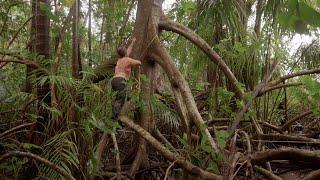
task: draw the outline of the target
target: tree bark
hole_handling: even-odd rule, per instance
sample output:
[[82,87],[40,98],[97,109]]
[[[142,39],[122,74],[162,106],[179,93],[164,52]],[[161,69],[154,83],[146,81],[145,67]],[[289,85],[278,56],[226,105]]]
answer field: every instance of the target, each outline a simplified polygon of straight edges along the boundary
[[[50,38],[49,34],[50,28],[50,21],[48,16],[46,12],[41,8],[41,4],[43,5],[50,6],[50,0],[32,0],[32,11],[34,15],[32,19],[31,32],[31,45],[29,49],[32,53],[36,54],[38,63],[41,67],[41,62],[48,61],[50,57]],[[47,81],[43,86],[38,85],[36,86],[37,92],[37,99],[39,100],[38,107],[38,115],[41,117],[37,119],[37,122],[33,128],[32,126],[32,131],[30,137],[30,141],[35,144],[39,145],[43,142],[45,137],[42,133],[36,135],[32,132],[43,132],[50,118],[50,114],[48,110],[43,107],[42,103],[49,107],[51,106],[51,97],[47,95],[50,94],[50,86]],[[35,68],[31,66],[27,66],[26,91],[30,93],[32,92],[33,85],[31,83],[31,76],[34,72]],[[36,74],[36,78],[40,78],[46,75],[45,73],[41,72]],[[48,68],[48,65],[42,65],[43,68]]]
[[92,12],[91,14],[92,8],[92,0],[89,0],[88,15],[89,15],[88,30],[88,50],[89,50],[88,54],[89,52],[88,65],[91,66],[93,65],[92,58],[92,42],[91,38],[92,34],[92,21],[91,23],[92,18],[91,16]]
[[[150,132],[154,131],[154,123],[151,104],[151,98],[154,91],[154,83],[157,78],[157,71],[159,71],[159,66],[150,58],[149,54],[149,50],[152,39],[154,35],[158,35],[158,31],[150,31],[150,28],[156,26],[159,19],[159,15],[161,12],[162,0],[139,0],[138,5],[135,25],[133,35],[136,39],[136,42],[132,50],[131,56],[135,59],[141,60],[144,72],[143,73],[146,77],[146,79],[142,79],[140,92],[141,96],[141,100],[144,105],[144,110],[141,109],[139,114],[141,116],[139,124],[146,130]],[[141,137],[139,137],[138,151],[129,172],[132,177],[137,170],[138,170],[141,164],[144,166],[148,166],[148,162],[147,147],[146,141]],[[140,80],[142,78],[138,77]]]
[[260,35],[261,24],[261,20],[263,12],[264,0],[258,0],[256,8],[256,17],[255,21],[254,30],[257,36],[259,37]]

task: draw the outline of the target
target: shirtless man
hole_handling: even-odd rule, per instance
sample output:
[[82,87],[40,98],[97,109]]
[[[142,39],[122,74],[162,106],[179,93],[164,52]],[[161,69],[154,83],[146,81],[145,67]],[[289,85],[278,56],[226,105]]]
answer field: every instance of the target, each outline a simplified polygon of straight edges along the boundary
[[115,120],[118,116],[122,107],[125,102],[126,98],[126,82],[129,78],[131,74],[131,67],[138,65],[141,65],[141,61],[133,59],[129,57],[131,53],[133,45],[135,41],[135,38],[133,38],[131,43],[127,49],[123,47],[118,48],[117,51],[120,57],[117,62],[115,69],[115,74],[111,81],[112,89],[117,92],[116,93],[116,97],[112,104],[112,109],[113,117]]

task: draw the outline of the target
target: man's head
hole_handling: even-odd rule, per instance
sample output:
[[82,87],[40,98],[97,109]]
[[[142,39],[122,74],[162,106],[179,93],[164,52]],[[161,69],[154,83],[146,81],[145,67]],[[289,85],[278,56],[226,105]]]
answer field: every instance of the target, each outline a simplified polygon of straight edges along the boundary
[[118,49],[117,47],[117,52],[121,58],[126,56],[127,50],[125,47],[119,47]]

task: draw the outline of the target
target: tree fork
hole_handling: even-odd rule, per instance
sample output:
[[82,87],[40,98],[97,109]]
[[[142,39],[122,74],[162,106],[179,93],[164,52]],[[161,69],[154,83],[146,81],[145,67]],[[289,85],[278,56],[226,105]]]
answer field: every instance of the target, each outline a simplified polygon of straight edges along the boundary
[[162,47],[158,38],[155,38],[154,43],[153,50],[155,51],[153,55],[154,59],[155,58],[165,71],[169,78],[170,82],[172,86],[179,89],[183,98],[185,104],[190,116],[196,125],[199,130],[203,130],[201,129],[204,128],[205,133],[208,137],[210,144],[215,151],[220,151],[220,149],[213,139],[209,131],[204,125],[205,123],[202,118],[198,110],[194,99],[190,89],[187,83],[184,79],[179,71],[175,66],[170,56],[164,48]]

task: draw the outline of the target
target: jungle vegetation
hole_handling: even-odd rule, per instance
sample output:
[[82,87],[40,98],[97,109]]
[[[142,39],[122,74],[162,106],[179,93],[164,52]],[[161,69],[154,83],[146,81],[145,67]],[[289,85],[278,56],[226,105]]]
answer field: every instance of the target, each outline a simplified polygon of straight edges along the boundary
[[[320,179],[320,78],[320,43],[319,39],[320,15],[320,0],[177,0],[163,10],[168,1],[156,0],[1,0],[0,5],[0,179],[228,179]],[[135,70],[127,85],[129,94],[118,120],[112,119],[112,102],[115,94],[109,86],[118,56],[115,49],[129,44],[134,36],[136,40],[131,57],[142,61],[143,71]]]

